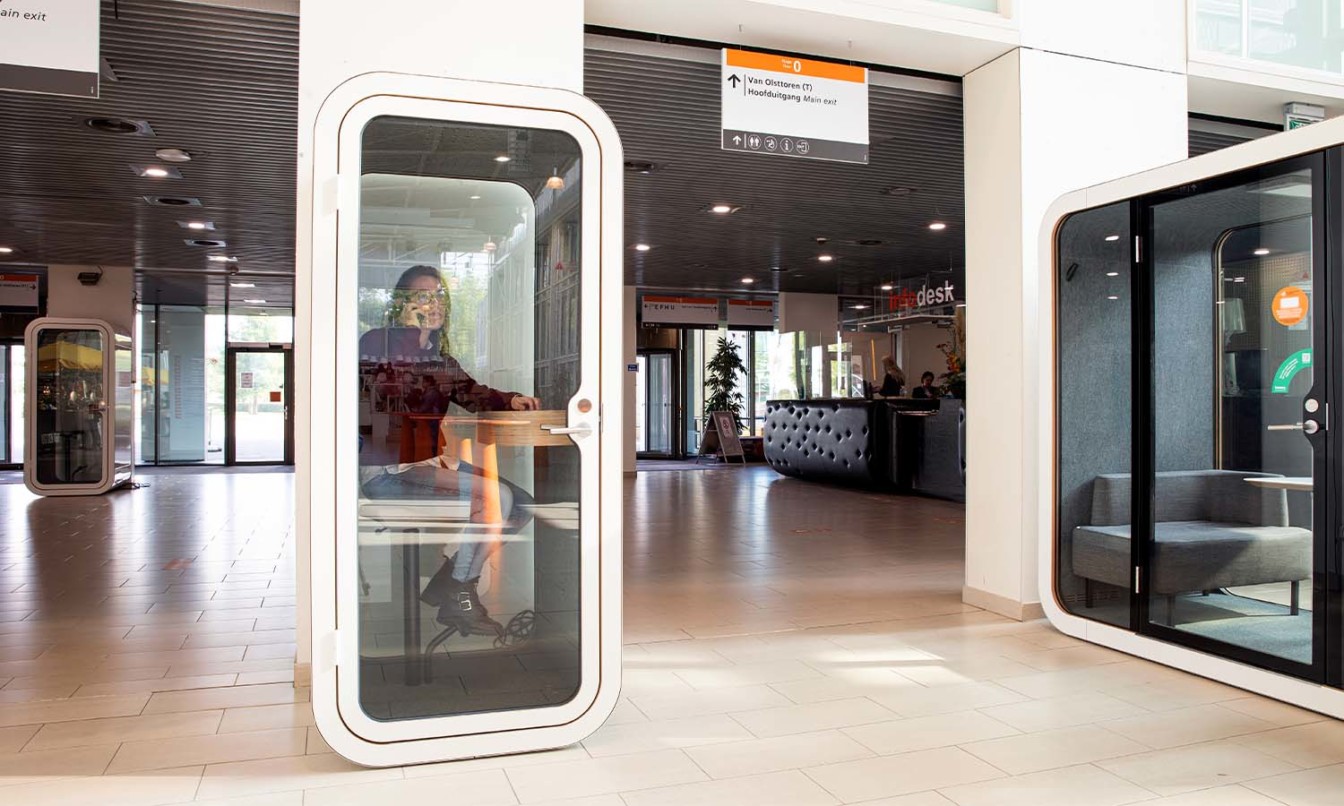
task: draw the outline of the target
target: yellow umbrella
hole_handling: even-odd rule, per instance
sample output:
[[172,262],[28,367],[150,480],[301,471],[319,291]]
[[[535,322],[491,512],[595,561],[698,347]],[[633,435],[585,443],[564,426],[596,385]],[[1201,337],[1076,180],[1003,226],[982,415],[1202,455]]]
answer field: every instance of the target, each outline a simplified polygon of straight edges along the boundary
[[42,371],[53,371],[59,369],[72,369],[96,371],[102,369],[102,351],[97,349],[70,342],[60,341],[38,348],[38,368]]

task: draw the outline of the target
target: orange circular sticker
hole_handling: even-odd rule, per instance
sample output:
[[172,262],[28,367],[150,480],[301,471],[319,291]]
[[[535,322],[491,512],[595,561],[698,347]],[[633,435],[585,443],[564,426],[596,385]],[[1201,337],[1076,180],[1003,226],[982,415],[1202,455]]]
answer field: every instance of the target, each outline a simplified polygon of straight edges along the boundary
[[1272,301],[1272,313],[1276,321],[1285,326],[1291,326],[1301,323],[1306,317],[1308,312],[1309,298],[1303,289],[1297,286],[1287,286],[1282,288],[1277,292]]

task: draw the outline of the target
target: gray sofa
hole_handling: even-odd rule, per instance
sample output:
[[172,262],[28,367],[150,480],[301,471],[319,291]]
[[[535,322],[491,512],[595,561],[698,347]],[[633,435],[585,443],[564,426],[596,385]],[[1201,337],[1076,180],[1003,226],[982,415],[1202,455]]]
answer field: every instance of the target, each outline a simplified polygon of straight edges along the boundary
[[[1311,576],[1313,548],[1312,531],[1289,525],[1285,490],[1256,487],[1246,482],[1245,478],[1272,477],[1276,474],[1221,470],[1159,472],[1155,495],[1155,544],[1147,590],[1166,597],[1166,623],[1170,624],[1176,594],[1285,581],[1291,583],[1291,613],[1298,613],[1299,582]],[[1131,585],[1130,508],[1132,482],[1129,474],[1101,474],[1093,482],[1091,523],[1074,529],[1072,558],[1073,572],[1085,580],[1085,605],[1093,606],[1093,581],[1127,588]]]

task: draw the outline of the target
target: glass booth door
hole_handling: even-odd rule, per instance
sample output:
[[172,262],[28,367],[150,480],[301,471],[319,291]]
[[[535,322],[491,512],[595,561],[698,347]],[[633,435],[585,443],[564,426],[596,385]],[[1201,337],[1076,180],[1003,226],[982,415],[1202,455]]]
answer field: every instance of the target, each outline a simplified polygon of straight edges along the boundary
[[[619,440],[604,443],[599,435],[620,417],[602,413],[603,365],[620,370],[620,340],[602,340],[602,320],[619,316],[621,158],[614,131],[592,104],[571,93],[400,77],[330,118],[328,132],[340,132],[334,323],[331,539],[313,541],[314,711],[322,734],[337,751],[361,763],[385,765],[533,750],[578,741],[603,721],[616,697],[619,633]],[[360,404],[386,416],[386,424],[360,425]],[[425,100],[449,91],[471,103]],[[314,464],[322,467],[325,445],[314,445]]]

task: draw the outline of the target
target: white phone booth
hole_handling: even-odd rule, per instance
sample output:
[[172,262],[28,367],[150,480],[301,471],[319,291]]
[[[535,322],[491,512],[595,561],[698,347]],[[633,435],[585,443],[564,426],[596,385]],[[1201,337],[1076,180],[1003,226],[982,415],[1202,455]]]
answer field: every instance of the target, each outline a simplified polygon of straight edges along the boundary
[[41,496],[98,495],[130,482],[133,474],[134,378],[132,339],[130,334],[100,320],[44,318],[32,321],[25,330],[26,367],[24,481],[29,490]]
[[319,730],[334,750],[357,763],[385,766],[531,751],[576,743],[603,723],[619,696],[621,652],[622,156],[615,128],[594,103],[567,91],[390,74],[366,74],[341,85],[323,104],[315,127],[312,312],[311,556],[313,631],[313,705]]

